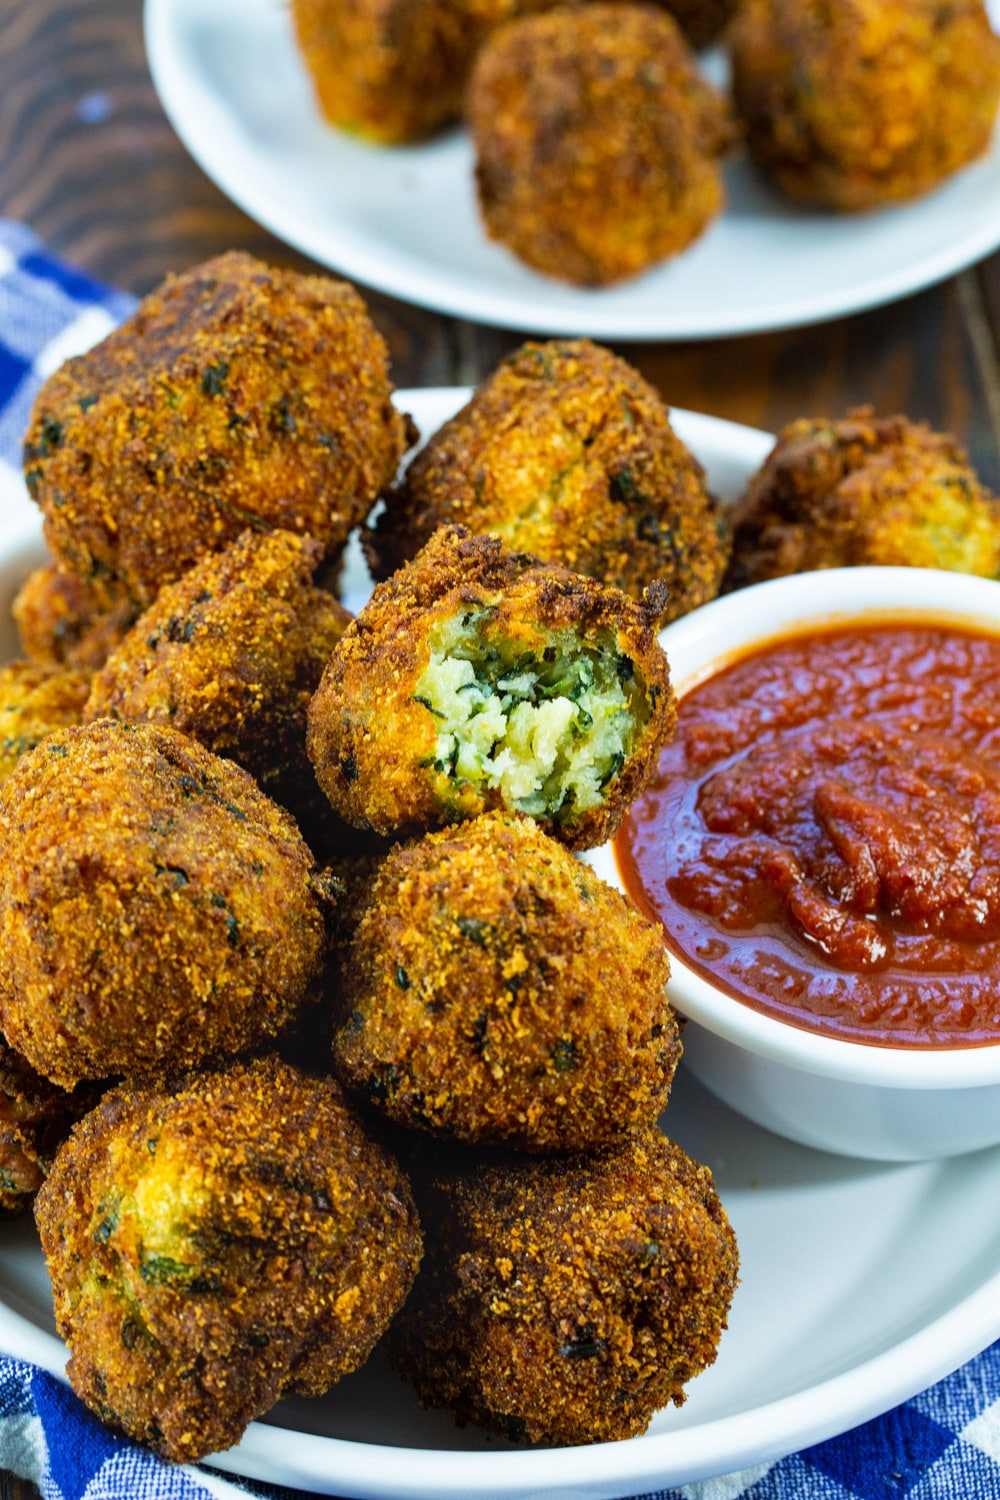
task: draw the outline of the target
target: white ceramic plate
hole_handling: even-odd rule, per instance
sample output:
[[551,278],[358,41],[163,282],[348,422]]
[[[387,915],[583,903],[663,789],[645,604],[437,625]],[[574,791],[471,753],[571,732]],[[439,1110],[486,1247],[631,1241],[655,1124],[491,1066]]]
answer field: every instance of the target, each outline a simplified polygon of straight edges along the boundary
[[[727,170],[729,208],[692,248],[630,284],[602,290],[577,289],[534,273],[482,233],[473,185],[471,144],[460,129],[420,147],[369,147],[323,123],[295,45],[286,0],[145,0],[146,42],[151,74],[169,118],[194,159],[235,202],[268,229],[321,263],[374,288],[418,304],[486,323],[543,333],[637,340],[721,336],[814,322],[892,300],[951,274],[1000,246],[1000,135],[989,155],[923,200],[862,215],[834,216],[797,209],[770,190],[744,160]],[[715,55],[707,66],[719,78],[723,60]],[[1000,19],[1000,0],[991,0],[995,21]]]
[[[446,1414],[422,1412],[411,1392],[376,1357],[323,1399],[288,1401],[250,1428],[239,1446],[213,1461],[227,1471],[325,1493],[382,1500],[565,1500],[629,1495],[762,1464],[873,1417],[943,1376],[1000,1335],[1000,1223],[994,1210],[1000,1181],[1000,1148],[940,1162],[888,1166],[826,1155],[767,1134],[713,1100],[682,1070],[663,1123],[670,1134],[712,1170],[741,1245],[742,1278],[716,1364],[692,1383],[685,1407],[658,1413],[646,1435],[626,1442],[555,1450],[516,1450],[471,1428],[458,1430]],[[0,1225],[0,1348],[62,1374],[66,1351],[54,1334],[46,1276],[30,1220]],[[706,465],[714,488],[731,497],[770,447],[766,434],[677,411],[674,426]],[[6,506],[0,541],[0,623],[19,580],[42,551],[26,500],[22,511]],[[428,433],[456,409],[466,391],[399,392],[398,400]],[[0,660],[17,650],[10,625],[0,624]],[[356,571],[351,586],[358,601],[365,585]]]

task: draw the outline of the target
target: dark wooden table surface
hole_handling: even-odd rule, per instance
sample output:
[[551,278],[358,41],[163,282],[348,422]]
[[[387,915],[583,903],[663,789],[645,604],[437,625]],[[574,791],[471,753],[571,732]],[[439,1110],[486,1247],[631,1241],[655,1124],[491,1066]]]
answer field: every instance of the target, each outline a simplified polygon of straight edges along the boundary
[[[141,295],[170,270],[178,270],[225,249],[241,246],[278,265],[310,266],[230,204],[187,154],[158,105],[145,59],[140,0],[0,0],[0,214],[26,221],[57,251],[98,276]],[[1000,490],[1000,255],[980,266],[885,308],[803,329],[725,340],[615,346],[652,380],[668,402],[772,430],[798,415],[837,416],[851,404],[870,401],[880,412],[900,411],[960,436],[985,482]],[[494,330],[422,310],[364,288],[375,321],[389,342],[397,387],[473,383],[533,330]]]
[[[276,264],[317,269],[234,208],[191,159],[163,115],[151,82],[143,48],[141,0],[0,0],[0,215],[30,224],[55,251],[99,278],[143,295],[169,270],[179,270],[227,248],[242,247]],[[1000,254],[950,280],[877,310],[802,329],[726,340],[614,345],[658,387],[667,402],[772,430],[798,415],[837,416],[854,403],[869,402],[881,413],[898,411],[959,435],[985,482],[1000,492]],[[388,340],[397,387],[474,383],[534,329],[493,330],[411,306],[363,287],[375,322]],[[21,1500],[37,1491],[0,1471],[0,1500]]]

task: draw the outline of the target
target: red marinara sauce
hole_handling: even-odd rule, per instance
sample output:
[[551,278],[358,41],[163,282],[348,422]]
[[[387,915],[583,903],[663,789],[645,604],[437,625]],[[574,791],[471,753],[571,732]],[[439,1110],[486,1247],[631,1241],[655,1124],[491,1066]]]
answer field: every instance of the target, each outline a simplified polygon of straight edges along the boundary
[[1000,1042],[1000,638],[935,624],[865,623],[779,638],[737,658],[681,696],[676,735],[661,758],[657,777],[632,807],[615,841],[616,855],[625,886],[642,909],[664,925],[668,949],[737,1000],[803,1028],[877,1045],[914,1047],[977,1046]]

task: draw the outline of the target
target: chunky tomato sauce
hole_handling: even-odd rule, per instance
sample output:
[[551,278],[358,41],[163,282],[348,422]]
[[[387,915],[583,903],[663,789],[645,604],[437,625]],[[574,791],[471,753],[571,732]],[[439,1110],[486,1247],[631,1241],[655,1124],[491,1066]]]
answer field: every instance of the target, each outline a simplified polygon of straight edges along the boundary
[[676,736],[661,758],[658,776],[633,806],[615,842],[624,883],[639,905],[664,924],[669,949],[743,1002],[802,1027],[884,1046],[977,1046],[1000,1041],[1000,639],[935,625],[872,624],[783,638],[736,660],[681,698]]

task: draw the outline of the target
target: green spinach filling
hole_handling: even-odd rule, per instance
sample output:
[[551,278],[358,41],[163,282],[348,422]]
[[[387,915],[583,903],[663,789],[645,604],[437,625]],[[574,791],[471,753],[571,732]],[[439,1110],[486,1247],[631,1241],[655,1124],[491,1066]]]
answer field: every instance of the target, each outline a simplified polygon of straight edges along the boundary
[[584,644],[570,632],[553,632],[533,651],[488,628],[492,611],[483,610],[442,622],[431,638],[430,658],[413,695],[436,719],[437,736],[434,752],[426,763],[453,780],[500,791],[502,803],[510,809],[566,821],[600,804],[610,783],[624,765],[648,716],[647,697],[631,658],[621,652],[610,632],[602,643]]

